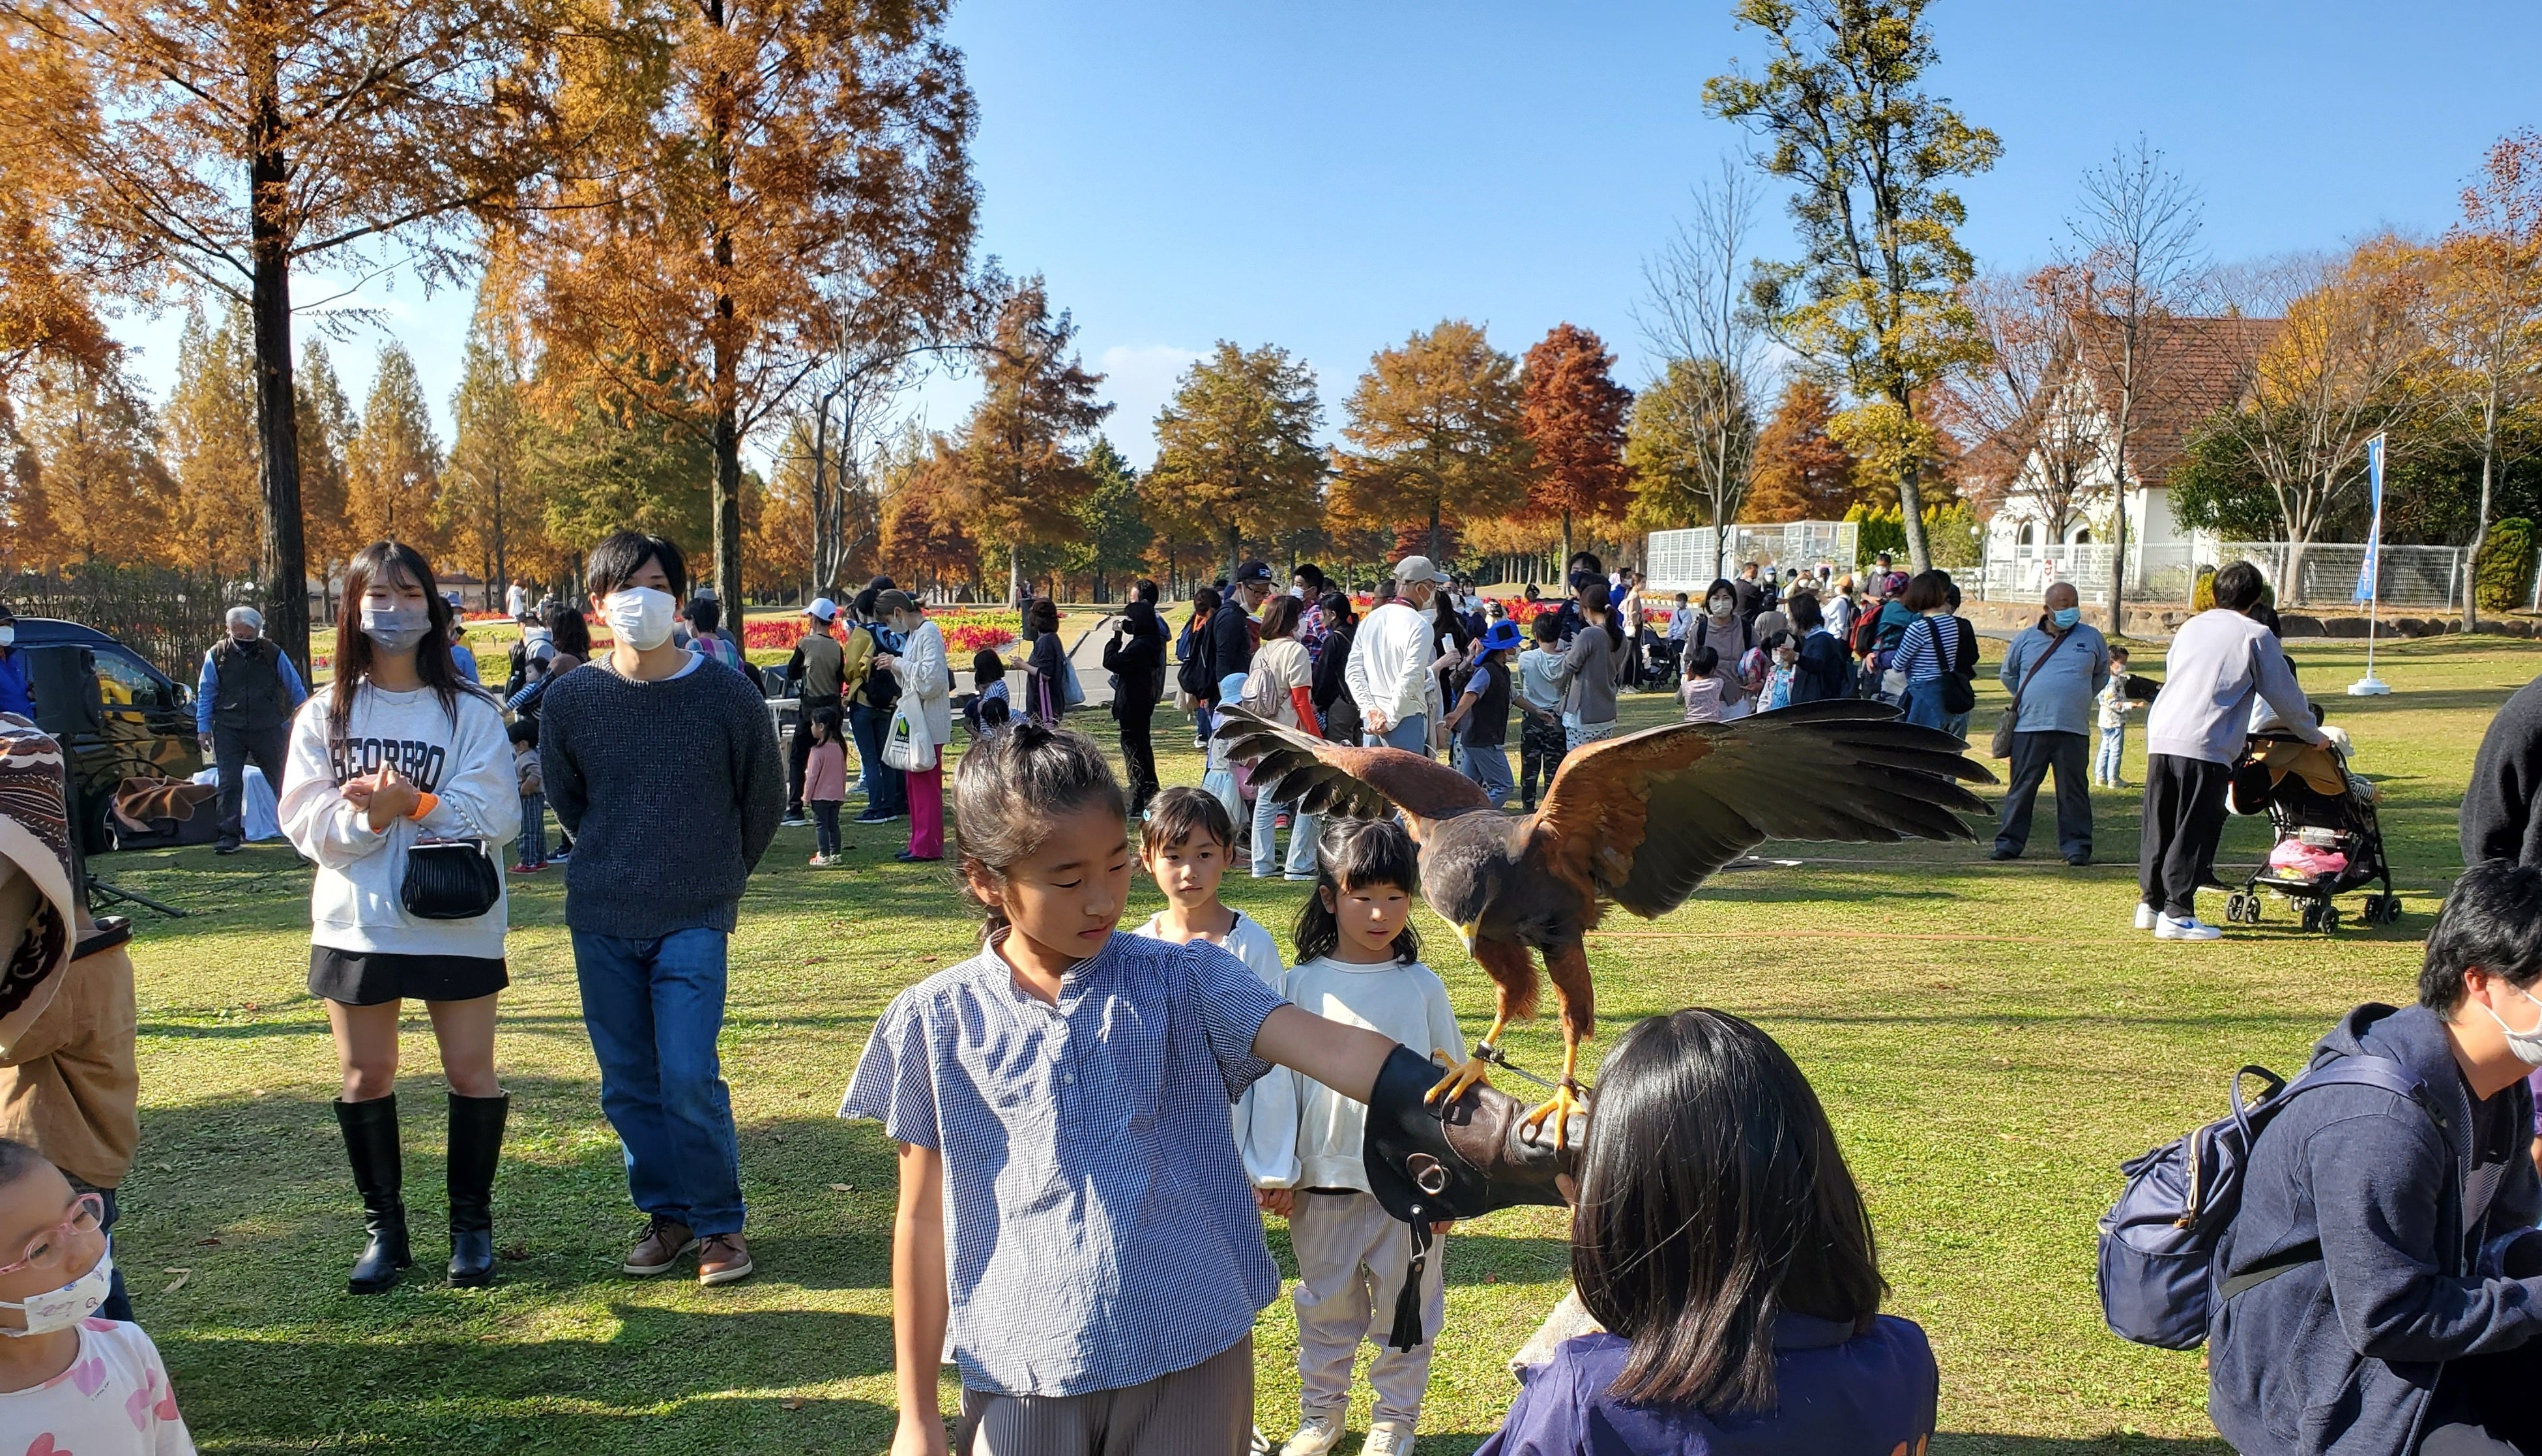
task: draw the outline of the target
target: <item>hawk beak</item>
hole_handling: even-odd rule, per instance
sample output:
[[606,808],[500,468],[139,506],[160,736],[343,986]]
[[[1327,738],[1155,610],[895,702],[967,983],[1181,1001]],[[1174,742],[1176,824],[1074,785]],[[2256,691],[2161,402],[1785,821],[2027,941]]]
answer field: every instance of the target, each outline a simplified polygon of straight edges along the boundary
[[1469,957],[1473,954],[1477,941],[1478,921],[1468,921],[1460,924],[1457,927]]

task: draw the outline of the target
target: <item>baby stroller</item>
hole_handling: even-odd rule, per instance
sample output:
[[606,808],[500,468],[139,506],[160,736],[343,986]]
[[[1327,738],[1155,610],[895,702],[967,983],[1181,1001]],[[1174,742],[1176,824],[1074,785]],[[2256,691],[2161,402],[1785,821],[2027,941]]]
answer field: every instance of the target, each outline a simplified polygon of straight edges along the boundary
[[2233,767],[2228,801],[2234,813],[2268,815],[2275,844],[2269,859],[2226,899],[2226,919],[2254,925],[2261,921],[2262,890],[2270,891],[2297,904],[2302,929],[2334,934],[2343,919],[2334,898],[2380,882],[2380,893],[2366,895],[2358,915],[2363,925],[2393,924],[2400,916],[2400,903],[2393,889],[2375,806],[2377,786],[2349,772],[2343,753],[2331,746],[2316,747],[2282,732],[2255,732],[2246,742],[2245,753]]

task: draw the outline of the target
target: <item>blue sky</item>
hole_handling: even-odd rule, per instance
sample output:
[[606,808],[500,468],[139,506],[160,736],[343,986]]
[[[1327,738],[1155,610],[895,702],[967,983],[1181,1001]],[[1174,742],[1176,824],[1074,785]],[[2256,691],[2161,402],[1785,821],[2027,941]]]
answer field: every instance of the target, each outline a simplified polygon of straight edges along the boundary
[[[1151,456],[1150,422],[1183,365],[1219,338],[1288,346],[1319,372],[1329,434],[1369,353],[1448,316],[1474,319],[1513,354],[1566,319],[1605,335],[1628,384],[1649,372],[1631,318],[1643,258],[1665,239],[1692,182],[1749,145],[1745,134],[1702,114],[1702,80],[1762,47],[1731,24],[1729,0],[1681,4],[1290,3],[1267,7],[1114,0],[957,0],[948,33],[966,52],[982,117],[974,162],[984,194],[983,245],[1015,272],[1040,271],[1080,325],[1086,362],[1109,373],[1113,440],[1142,465]],[[2344,0],[1937,0],[1930,12],[1942,58],[1927,86],[2003,138],[1998,169],[1967,182],[1968,241],[1985,267],[2022,267],[2052,255],[2081,173],[2141,132],[2206,192],[2208,248],[2224,260],[2332,246],[2380,227],[2439,230],[2488,143],[2542,118],[2530,58],[2542,52],[2542,7],[2525,0],[2450,0],[2438,7]],[[415,356],[446,432],[469,300],[404,285],[366,290]],[[176,337],[174,319],[132,328],[144,376],[164,391]],[[381,335],[368,328],[331,346],[358,401]],[[957,421],[977,386],[950,380],[924,392],[931,423]],[[1760,253],[1789,252],[1789,222],[1776,206],[1757,232]]]

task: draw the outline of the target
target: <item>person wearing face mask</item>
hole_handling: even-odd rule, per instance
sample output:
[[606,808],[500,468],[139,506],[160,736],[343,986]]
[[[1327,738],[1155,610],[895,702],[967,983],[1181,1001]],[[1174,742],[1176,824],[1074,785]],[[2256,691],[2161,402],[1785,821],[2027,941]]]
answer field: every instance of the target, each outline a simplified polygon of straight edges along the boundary
[[728,945],[747,879],[772,842],[785,804],[785,772],[763,697],[736,674],[719,670],[671,641],[673,604],[687,594],[685,556],[666,539],[624,530],[599,543],[585,561],[586,591],[616,637],[606,658],[557,683],[541,714],[541,775],[550,805],[580,844],[567,869],[564,917],[571,935],[585,1026],[601,1070],[601,1107],[624,1144],[630,1195],[648,1224],[620,1267],[630,1276],[663,1275],[694,1250],[699,1284],[713,1287],[746,1277],[756,1269],[745,1238],[737,1135],[716,1048],[726,1001]]
[[1706,591],[1702,615],[1696,618],[1683,649],[1683,660],[1691,662],[1692,655],[1708,647],[1725,668],[1720,674],[1720,703],[1724,722],[1744,717],[1754,710],[1754,699],[1736,668],[1757,644],[1752,619],[1739,615],[1739,598],[1731,580],[1717,578]]
[[278,799],[291,718],[309,695],[290,657],[261,635],[262,619],[253,607],[239,606],[228,609],[224,638],[204,655],[193,703],[199,742],[215,758],[218,779],[216,853],[236,853],[242,848],[244,776],[251,763],[261,770]]
[[2292,1099],[2263,1128],[2244,1162],[2240,1207],[2215,1250],[2214,1273],[2225,1281],[2209,1337],[2209,1413],[2222,1436],[2244,1453],[2415,1452],[2430,1456],[2531,1456],[2542,1451],[2542,1418],[2530,1377],[2542,1328],[2542,1186],[2526,1150],[2535,1105],[2526,1080],[2542,1056],[2542,869],[2494,858],[2469,867],[2456,882],[2428,937],[2415,1006],[2360,1005],[2317,1044],[2313,1058],[2380,1057],[2412,1094],[2367,1085],[2324,1084]]
[[24,655],[15,645],[16,629],[14,615],[8,607],[0,604],[0,713],[8,713],[34,720],[35,710]]
[[[403,1000],[421,999],[430,1016],[448,1093],[449,1282],[460,1287],[484,1286],[494,1277],[491,1192],[509,1103],[493,1071],[496,1002],[508,980],[504,949],[508,908],[498,855],[520,831],[520,797],[508,734],[493,696],[460,677],[449,653],[449,605],[435,593],[431,566],[412,546],[383,540],[357,552],[348,566],[336,632],[336,679],[327,694],[311,697],[294,718],[278,816],[291,845],[315,863],[308,988],[327,1008],[341,1075],[341,1095],[335,1108],[363,1210],[368,1241],[346,1281],[351,1293],[385,1293],[412,1262],[404,1206],[397,1074]],[[411,913],[405,899],[417,846],[426,840],[461,841],[488,857],[489,901],[481,913],[456,917]]]
[[894,857],[903,863],[939,861],[943,852],[943,749],[951,742],[950,677],[945,640],[940,628],[929,620],[910,594],[896,590],[880,593],[875,608],[897,634],[902,646],[874,658],[875,665],[896,677],[901,691],[900,709],[910,715],[913,727],[924,733],[933,749],[933,763],[928,768],[906,770],[902,776],[911,828],[908,845]]
[[2048,773],[2055,771],[2058,847],[2069,866],[2090,863],[2093,834],[2088,767],[2088,737],[2094,730],[2095,700],[2110,679],[2110,647],[2099,629],[2080,620],[2078,593],[2069,582],[2048,588],[2042,616],[2009,644],[1997,679],[2016,698],[2011,770],[1991,859],[2019,859],[2029,837],[2037,795]]
[[0,1137],[0,1437],[10,1448],[71,1456],[191,1456],[195,1449],[154,1342],[136,1324],[100,1317],[113,1266],[97,1194],[77,1191],[54,1166],[28,1145]]

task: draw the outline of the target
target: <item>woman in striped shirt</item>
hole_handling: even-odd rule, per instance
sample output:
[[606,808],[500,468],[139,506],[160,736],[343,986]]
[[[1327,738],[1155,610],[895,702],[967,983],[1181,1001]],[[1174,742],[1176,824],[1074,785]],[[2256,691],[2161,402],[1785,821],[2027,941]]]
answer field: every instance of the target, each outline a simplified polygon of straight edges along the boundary
[[1952,712],[1944,703],[1945,680],[1965,666],[1958,660],[1964,646],[1956,618],[1949,611],[1947,597],[1952,584],[1946,572],[1928,569],[1909,580],[1904,602],[1907,611],[1916,615],[1901,638],[1894,665],[1905,678],[1904,716],[1910,722],[1938,729]]

